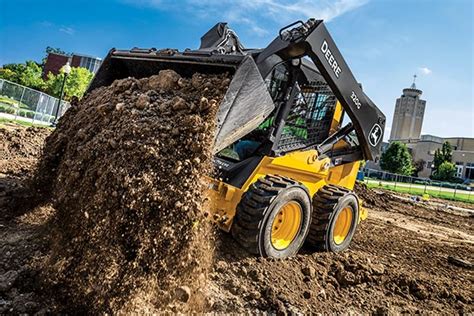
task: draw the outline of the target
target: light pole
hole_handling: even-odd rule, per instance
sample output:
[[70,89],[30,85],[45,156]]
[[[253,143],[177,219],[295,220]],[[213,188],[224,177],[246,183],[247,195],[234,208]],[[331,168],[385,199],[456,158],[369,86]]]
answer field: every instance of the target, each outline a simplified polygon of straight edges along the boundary
[[67,61],[67,62],[61,69],[61,71],[64,75],[60,93],[60,97],[58,101],[58,103],[55,114],[55,118],[51,126],[54,127],[56,126],[58,119],[59,111],[61,104],[62,98],[63,100],[64,89],[67,77],[71,71],[71,67],[69,61]]

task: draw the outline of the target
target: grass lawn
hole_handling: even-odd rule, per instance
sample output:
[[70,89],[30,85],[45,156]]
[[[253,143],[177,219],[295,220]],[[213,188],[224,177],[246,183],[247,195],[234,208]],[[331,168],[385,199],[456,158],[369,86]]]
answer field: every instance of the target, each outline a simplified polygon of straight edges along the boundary
[[425,192],[424,188],[414,187],[407,187],[397,186],[390,184],[391,185],[384,184],[380,185],[376,183],[370,182],[367,184],[369,188],[380,188],[402,193],[407,193],[415,195],[421,196],[425,193],[433,197],[449,200],[453,200],[458,201],[472,203],[474,204],[474,193],[468,193],[456,191],[456,193],[454,196],[454,192],[445,192],[437,190],[429,189]]
[[5,96],[0,96],[0,103],[2,103],[11,106],[15,106],[19,104],[19,107],[25,109],[29,109],[29,106],[23,103],[19,103],[19,101],[12,99],[9,98]]
[[34,124],[31,122],[24,121],[20,120],[8,119],[4,118],[0,118],[0,126],[8,123],[9,124],[14,124],[21,125],[27,127],[36,127],[49,128],[53,128],[51,127],[46,125],[40,124]]

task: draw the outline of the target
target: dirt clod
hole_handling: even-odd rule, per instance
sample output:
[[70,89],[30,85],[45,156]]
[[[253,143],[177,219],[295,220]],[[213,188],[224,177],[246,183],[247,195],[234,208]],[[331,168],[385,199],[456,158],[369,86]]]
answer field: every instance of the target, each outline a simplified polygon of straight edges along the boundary
[[385,271],[385,267],[381,264],[374,264],[376,265],[371,265],[371,268],[374,274],[379,275],[383,275]]
[[315,277],[316,273],[316,271],[314,267],[310,266],[307,266],[303,268],[302,271],[303,274],[311,279]]
[[[175,71],[171,70],[161,70],[158,75],[152,76],[144,83],[145,87],[146,88],[159,91],[160,90],[169,91],[175,88],[179,87],[178,82],[181,78]],[[184,83],[180,84],[184,87]]]
[[186,108],[187,106],[186,101],[182,98],[178,96],[176,96],[171,100],[172,104],[172,109],[175,110],[182,110]]
[[149,104],[150,98],[145,94],[141,94],[138,98],[135,104],[136,107],[141,110],[145,109]]
[[185,286],[180,286],[182,287],[177,288],[175,292],[175,295],[177,299],[184,303],[187,303],[189,300],[191,296],[191,290],[189,287]]

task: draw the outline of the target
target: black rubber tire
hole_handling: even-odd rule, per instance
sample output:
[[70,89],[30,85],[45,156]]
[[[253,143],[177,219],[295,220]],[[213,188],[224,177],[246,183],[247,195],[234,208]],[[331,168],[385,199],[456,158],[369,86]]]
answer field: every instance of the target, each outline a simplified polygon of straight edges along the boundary
[[[295,255],[304,243],[310,227],[312,209],[310,195],[304,186],[293,180],[284,177],[272,175],[267,175],[254,183],[244,195],[237,207],[237,212],[232,225],[231,232],[235,240],[244,248],[248,251],[265,257],[284,258]],[[271,233],[273,220],[282,206],[290,201],[296,201],[300,205],[302,212],[302,218],[299,230],[294,239],[288,247],[282,250],[274,248],[271,241]]]
[[[346,188],[329,184],[319,190],[313,197],[313,204],[312,221],[309,233],[307,239],[307,243],[318,250],[334,252],[340,252],[348,248],[357,229],[359,218],[359,204],[356,194]],[[334,243],[334,237],[333,233],[336,220],[339,214],[344,208],[349,206],[352,211],[352,224],[347,236],[341,244]]]

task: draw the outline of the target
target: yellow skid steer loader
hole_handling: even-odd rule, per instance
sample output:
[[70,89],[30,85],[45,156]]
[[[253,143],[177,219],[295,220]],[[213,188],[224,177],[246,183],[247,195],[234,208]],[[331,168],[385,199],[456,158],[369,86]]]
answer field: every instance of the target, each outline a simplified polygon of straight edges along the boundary
[[[281,29],[277,37],[264,49],[246,49],[237,36],[225,23],[218,23],[201,38],[200,48],[196,50],[154,49],[110,50],[88,90],[111,84],[114,80],[127,77],[142,78],[157,74],[161,70],[170,68],[186,78],[196,73],[230,73],[232,79],[217,116],[218,128],[215,136],[214,153],[215,173],[210,181],[206,214],[223,230],[231,232],[237,242],[250,252],[264,256],[283,258],[296,254],[305,241],[317,249],[337,252],[348,248],[359,222],[367,216],[353,190],[361,160],[378,160],[386,117],[363,92],[321,20],[310,19],[306,22],[298,21]],[[342,124],[347,114],[347,124]]]

